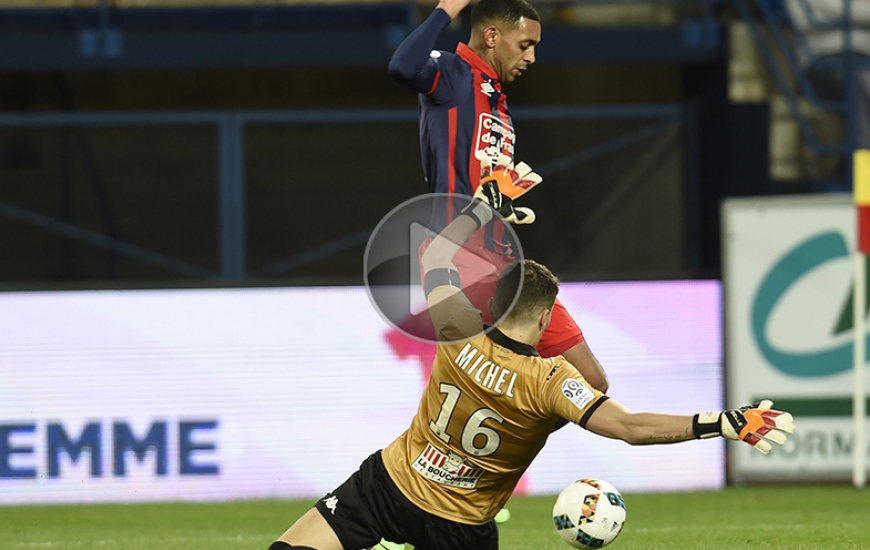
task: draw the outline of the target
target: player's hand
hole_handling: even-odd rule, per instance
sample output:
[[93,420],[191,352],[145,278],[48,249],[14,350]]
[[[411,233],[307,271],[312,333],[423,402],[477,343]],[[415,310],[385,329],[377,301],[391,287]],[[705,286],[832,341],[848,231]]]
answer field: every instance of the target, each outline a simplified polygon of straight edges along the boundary
[[542,177],[533,171],[530,166],[523,162],[514,165],[511,159],[501,154],[493,167],[490,157],[483,154],[478,154],[481,165],[481,182],[493,179],[498,183],[500,191],[511,199],[515,199],[524,194],[543,181]]
[[504,208],[505,212],[500,212],[501,206],[495,208],[509,222],[515,224],[529,224],[535,222],[535,214],[530,208],[513,206],[513,200],[524,194],[533,187],[542,182],[541,176],[536,173],[526,164],[522,162],[514,166],[512,160],[504,155],[500,155],[494,165],[490,157],[478,151],[477,157],[481,165],[481,183],[475,195],[476,197],[486,200],[492,205],[494,197],[488,199],[479,195],[483,192],[490,196],[494,192],[483,188],[486,183],[494,183],[502,197],[498,199],[500,205],[507,204]]
[[709,413],[701,415],[698,422],[702,425],[716,422],[719,435],[728,439],[744,441],[764,454],[768,454],[772,448],[769,441],[780,445],[786,444],[787,435],[794,432],[794,421],[791,413],[771,409],[772,401],[768,400],[763,400],[752,405],[742,407],[738,409],[729,409],[719,413],[717,418]]
[[459,14],[470,2],[470,0],[440,0],[436,6],[436,9],[439,8],[443,10],[454,20]]
[[787,435],[794,432],[794,420],[790,413],[771,409],[772,401],[766,399],[751,405],[727,410],[722,413],[720,423],[723,436],[729,439],[744,441],[764,454],[768,454],[772,448],[768,440],[782,446],[787,441]]
[[514,224],[529,224],[535,222],[535,214],[530,208],[524,207],[515,207],[511,198],[501,192],[498,184],[493,178],[482,182],[475,193],[474,198],[485,202],[503,217],[508,222]]

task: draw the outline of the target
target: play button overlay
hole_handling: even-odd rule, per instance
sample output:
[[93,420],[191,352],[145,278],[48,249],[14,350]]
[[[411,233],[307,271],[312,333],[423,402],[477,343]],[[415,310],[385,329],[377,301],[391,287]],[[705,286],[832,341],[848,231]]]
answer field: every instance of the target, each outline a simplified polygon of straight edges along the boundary
[[[379,223],[370,237],[364,254],[364,279],[367,292],[372,304],[385,321],[400,333],[419,341],[437,343],[435,332],[429,313],[429,305],[423,289],[420,257],[438,233],[472,201],[470,196],[450,194],[429,194],[410,199],[391,210]],[[521,246],[512,226],[497,214],[492,222],[474,232],[455,255],[453,261],[460,276],[463,291],[474,306],[482,311],[486,326],[496,326],[501,319],[492,319],[489,313],[489,301],[493,297],[499,276],[506,267],[523,258]],[[513,305],[519,293],[520,286],[508,291]],[[485,328],[481,326],[480,334],[464,335],[464,339],[482,334]]]

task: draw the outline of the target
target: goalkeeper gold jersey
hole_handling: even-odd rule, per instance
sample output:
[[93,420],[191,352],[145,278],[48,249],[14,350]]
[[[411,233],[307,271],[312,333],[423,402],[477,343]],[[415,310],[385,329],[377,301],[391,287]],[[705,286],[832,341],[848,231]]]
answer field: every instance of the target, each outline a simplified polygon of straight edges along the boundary
[[[382,455],[386,469],[402,493],[418,507],[437,516],[467,524],[483,524],[493,519],[510,497],[521,476],[544,445],[557,419],[561,416],[583,427],[591,414],[607,397],[589,385],[579,372],[561,356],[543,359],[532,346],[512,340],[495,328],[470,340],[439,344],[430,379],[409,429],[384,449]],[[464,335],[481,333],[482,317],[462,293],[448,286],[441,286],[430,292],[430,312],[441,342],[452,342]]]

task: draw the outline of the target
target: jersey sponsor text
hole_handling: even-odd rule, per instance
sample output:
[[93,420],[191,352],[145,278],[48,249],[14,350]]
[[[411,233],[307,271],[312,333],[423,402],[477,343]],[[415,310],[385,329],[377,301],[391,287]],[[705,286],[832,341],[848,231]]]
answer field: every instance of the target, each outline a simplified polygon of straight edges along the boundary
[[442,485],[460,488],[471,489],[476,488],[479,480],[484,473],[484,469],[467,466],[464,459],[451,451],[444,454],[429,443],[413,463],[413,469],[426,478]]
[[475,158],[481,153],[490,158],[493,162],[497,161],[500,155],[504,155],[512,159],[514,155],[516,136],[512,126],[489,113],[480,113],[478,122],[477,139],[474,152]]

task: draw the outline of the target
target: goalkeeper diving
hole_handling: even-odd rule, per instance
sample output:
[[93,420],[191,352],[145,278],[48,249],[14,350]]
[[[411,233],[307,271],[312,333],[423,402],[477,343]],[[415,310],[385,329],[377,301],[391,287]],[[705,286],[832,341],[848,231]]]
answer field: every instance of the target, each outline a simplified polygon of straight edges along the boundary
[[[579,371],[561,356],[543,359],[534,348],[549,324],[560,282],[547,267],[531,260],[521,260],[507,267],[496,284],[490,305],[492,318],[503,319],[497,327],[485,327],[483,313],[468,300],[452,259],[475,232],[486,230],[490,224],[519,221],[530,213],[519,213],[493,178],[483,181],[471,201],[433,240],[421,258],[429,310],[439,343],[430,378],[409,428],[383,449],[373,452],[347,481],[323,497],[270,546],[270,550],[355,550],[375,546],[380,540],[405,541],[420,550],[497,550],[500,541],[494,517],[509,499],[520,478],[543,447],[560,417],[596,434],[637,445],[664,444],[719,437],[741,441],[767,455],[774,444],[783,445],[795,426],[790,413],[772,409],[769,399],[737,409],[684,415],[632,412],[588,383]],[[583,464],[577,464],[577,475],[582,475]]]

